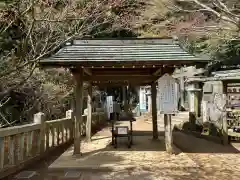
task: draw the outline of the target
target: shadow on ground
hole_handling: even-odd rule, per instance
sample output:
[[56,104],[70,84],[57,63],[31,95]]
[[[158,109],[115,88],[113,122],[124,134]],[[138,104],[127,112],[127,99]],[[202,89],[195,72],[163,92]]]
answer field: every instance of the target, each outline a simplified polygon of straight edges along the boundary
[[[97,173],[82,173],[82,177],[87,179],[87,177],[92,180],[120,180],[157,180],[161,179],[166,180],[182,180],[184,179],[189,180],[204,179],[208,179],[208,173],[198,168],[191,167],[187,168],[177,168],[179,167],[174,168],[168,167],[170,168],[163,168],[153,169],[149,168],[135,169],[130,168],[126,170],[122,171],[113,172]],[[63,176],[64,173],[60,174]]]
[[231,153],[229,154],[235,153],[239,153],[240,146],[236,144],[234,146],[233,144],[225,145],[225,146],[219,143],[216,143],[212,141],[210,141],[200,137],[197,137],[188,133],[189,134],[179,131],[174,131],[173,134],[173,141],[176,146],[184,152],[191,153]]
[[[186,156],[176,149],[178,155],[170,155],[165,152],[165,146],[163,136],[158,140],[152,140],[152,136],[134,136],[134,144],[131,149],[127,148],[127,139],[122,138],[116,150],[111,144],[111,136],[106,137],[96,137],[104,144],[104,140],[106,144],[97,148],[99,142],[97,140],[93,140],[89,145],[89,147],[84,147],[82,155],[78,155],[72,156],[73,148],[69,148],[67,152],[49,168],[49,174],[57,176],[61,176],[68,171],[76,171],[84,173],[90,173],[94,174],[99,173],[104,173],[103,175],[99,174],[97,175],[96,179],[130,179],[128,180],[141,179],[147,179],[151,180],[166,177],[169,179],[185,178],[190,179],[191,176],[196,177],[197,170],[191,170],[191,168],[196,168],[195,163]],[[107,178],[106,175],[107,173],[110,177]],[[194,176],[189,173],[195,174]],[[199,178],[203,176],[199,176]]]
[[[72,156],[73,151],[72,147],[67,150],[61,158],[62,159],[47,171],[52,175],[61,176],[68,171],[76,171],[89,174],[95,174],[97,179],[123,179],[127,180],[142,179],[152,180],[156,179],[177,180],[186,179],[190,180],[215,178],[219,177],[219,180],[225,179],[236,172],[232,168],[227,168],[221,165],[221,160],[220,158],[217,166],[214,165],[210,157],[208,159],[209,153],[215,156],[215,154],[228,154],[239,153],[236,148],[229,146],[226,147],[219,144],[184,133],[174,131],[173,136],[174,144],[187,154],[178,151],[177,155],[170,155],[165,152],[165,145],[163,136],[160,136],[159,140],[152,140],[151,131],[135,131],[136,136],[134,136],[134,145],[129,150],[127,147],[127,139],[122,138],[116,150],[111,144],[111,136],[101,137],[96,136],[90,144],[85,148],[85,152],[81,155]],[[189,158],[189,153],[193,155],[194,157],[199,155],[208,160],[210,164],[205,166],[209,168],[204,167],[205,162],[199,162],[193,158]],[[208,153],[208,155],[204,155],[204,153]],[[219,168],[223,167],[219,172]],[[215,160],[219,158],[216,156]],[[98,144],[104,144],[102,146]]]

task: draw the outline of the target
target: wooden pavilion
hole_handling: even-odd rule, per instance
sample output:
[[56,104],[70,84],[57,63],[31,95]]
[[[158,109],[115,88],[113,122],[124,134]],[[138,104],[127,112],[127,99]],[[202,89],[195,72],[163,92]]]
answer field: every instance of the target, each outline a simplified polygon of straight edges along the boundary
[[76,154],[80,153],[80,135],[79,126],[82,122],[83,92],[83,82],[85,81],[89,82],[88,100],[87,136],[89,140],[91,136],[91,106],[92,86],[119,86],[132,85],[130,86],[151,85],[152,107],[153,137],[154,139],[158,138],[157,118],[156,97],[156,80],[164,74],[173,72],[175,68],[185,65],[205,65],[209,60],[198,58],[184,51],[179,45],[178,41],[171,39],[145,39],[140,39],[123,39],[119,40],[113,39],[108,40],[104,39],[78,40],[74,40],[61,49],[54,55],[39,62],[42,67],[65,67],[70,69],[76,81],[76,94],[75,113],[76,117],[75,126],[74,153]]

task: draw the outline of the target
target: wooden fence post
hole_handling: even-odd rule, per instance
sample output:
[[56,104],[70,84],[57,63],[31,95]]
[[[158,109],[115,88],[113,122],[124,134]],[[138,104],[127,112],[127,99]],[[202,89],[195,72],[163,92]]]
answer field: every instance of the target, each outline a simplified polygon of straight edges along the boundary
[[34,114],[34,122],[35,124],[39,124],[41,125],[40,130],[40,139],[39,137],[40,145],[40,153],[43,153],[45,150],[45,114],[41,112],[40,112],[36,114]]
[[228,103],[227,102],[227,92],[228,82],[223,81],[222,84],[223,89],[222,102],[222,141],[223,145],[227,145],[229,144],[228,135],[228,131],[227,116],[227,111],[226,107]]
[[174,153],[173,152],[173,144],[172,133],[171,118],[171,114],[164,114],[164,118],[165,134],[165,139],[166,151],[170,154]]
[[69,125],[70,129],[70,139],[73,139],[74,133],[74,119],[73,110],[69,110],[67,111],[66,112],[66,117],[67,119],[71,119],[72,121],[71,120],[71,125]]
[[88,112],[87,116],[86,129],[86,138],[89,143],[91,141],[92,129],[92,85],[90,82],[88,89],[88,97],[87,104]]
[[158,129],[157,114],[157,104],[156,100],[157,96],[156,84],[154,81],[151,86],[151,93],[152,103],[151,101],[152,105],[151,103],[152,109],[152,124],[153,128],[152,126],[153,130],[153,139],[156,139],[154,140],[158,139]]
[[81,154],[81,138],[82,134],[81,133],[83,125],[83,111],[82,113],[83,107],[83,89],[84,91],[83,84],[83,69],[79,68],[77,72],[73,72],[76,82],[75,93],[75,98],[76,100],[74,110],[74,117],[75,115],[74,122],[74,155],[79,154]]

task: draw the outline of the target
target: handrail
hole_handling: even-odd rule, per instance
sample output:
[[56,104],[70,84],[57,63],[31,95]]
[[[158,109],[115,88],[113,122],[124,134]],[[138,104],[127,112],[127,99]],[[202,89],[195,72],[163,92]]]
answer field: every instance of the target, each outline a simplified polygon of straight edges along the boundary
[[[6,176],[19,170],[30,163],[40,158],[51,151],[65,144],[73,143],[74,133],[74,122],[73,113],[71,109],[66,112],[66,117],[60,119],[45,121],[45,117],[43,113],[38,113],[34,115],[34,122],[30,124],[23,125],[5,128],[0,130],[0,179]],[[100,122],[104,123],[105,119],[105,114],[101,112],[92,113],[92,126],[97,126]],[[86,116],[87,115],[83,115],[83,122],[82,126],[85,126]],[[84,129],[87,127],[79,128],[84,131],[80,134],[85,134]]]
[[24,133],[31,131],[33,131],[39,129],[40,129],[40,125],[39,124],[35,124],[33,123],[31,124],[23,125],[11,127],[0,129],[0,137],[2,137],[14,135]]
[[53,120],[47,121],[44,123],[51,124],[58,123],[64,121],[71,120],[68,118],[63,118],[61,119]]

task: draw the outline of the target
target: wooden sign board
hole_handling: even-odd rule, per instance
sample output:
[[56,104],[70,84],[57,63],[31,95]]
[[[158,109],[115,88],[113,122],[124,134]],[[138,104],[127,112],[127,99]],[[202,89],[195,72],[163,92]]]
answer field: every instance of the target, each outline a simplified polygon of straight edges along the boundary
[[176,88],[177,88],[176,84],[176,80],[171,76],[169,74],[165,74],[160,78],[159,78],[158,82],[159,100],[159,106],[160,114],[174,114],[178,112],[178,94]]
[[120,127],[116,127],[117,133],[119,135],[127,135],[128,133],[128,127],[126,126],[118,126]]

